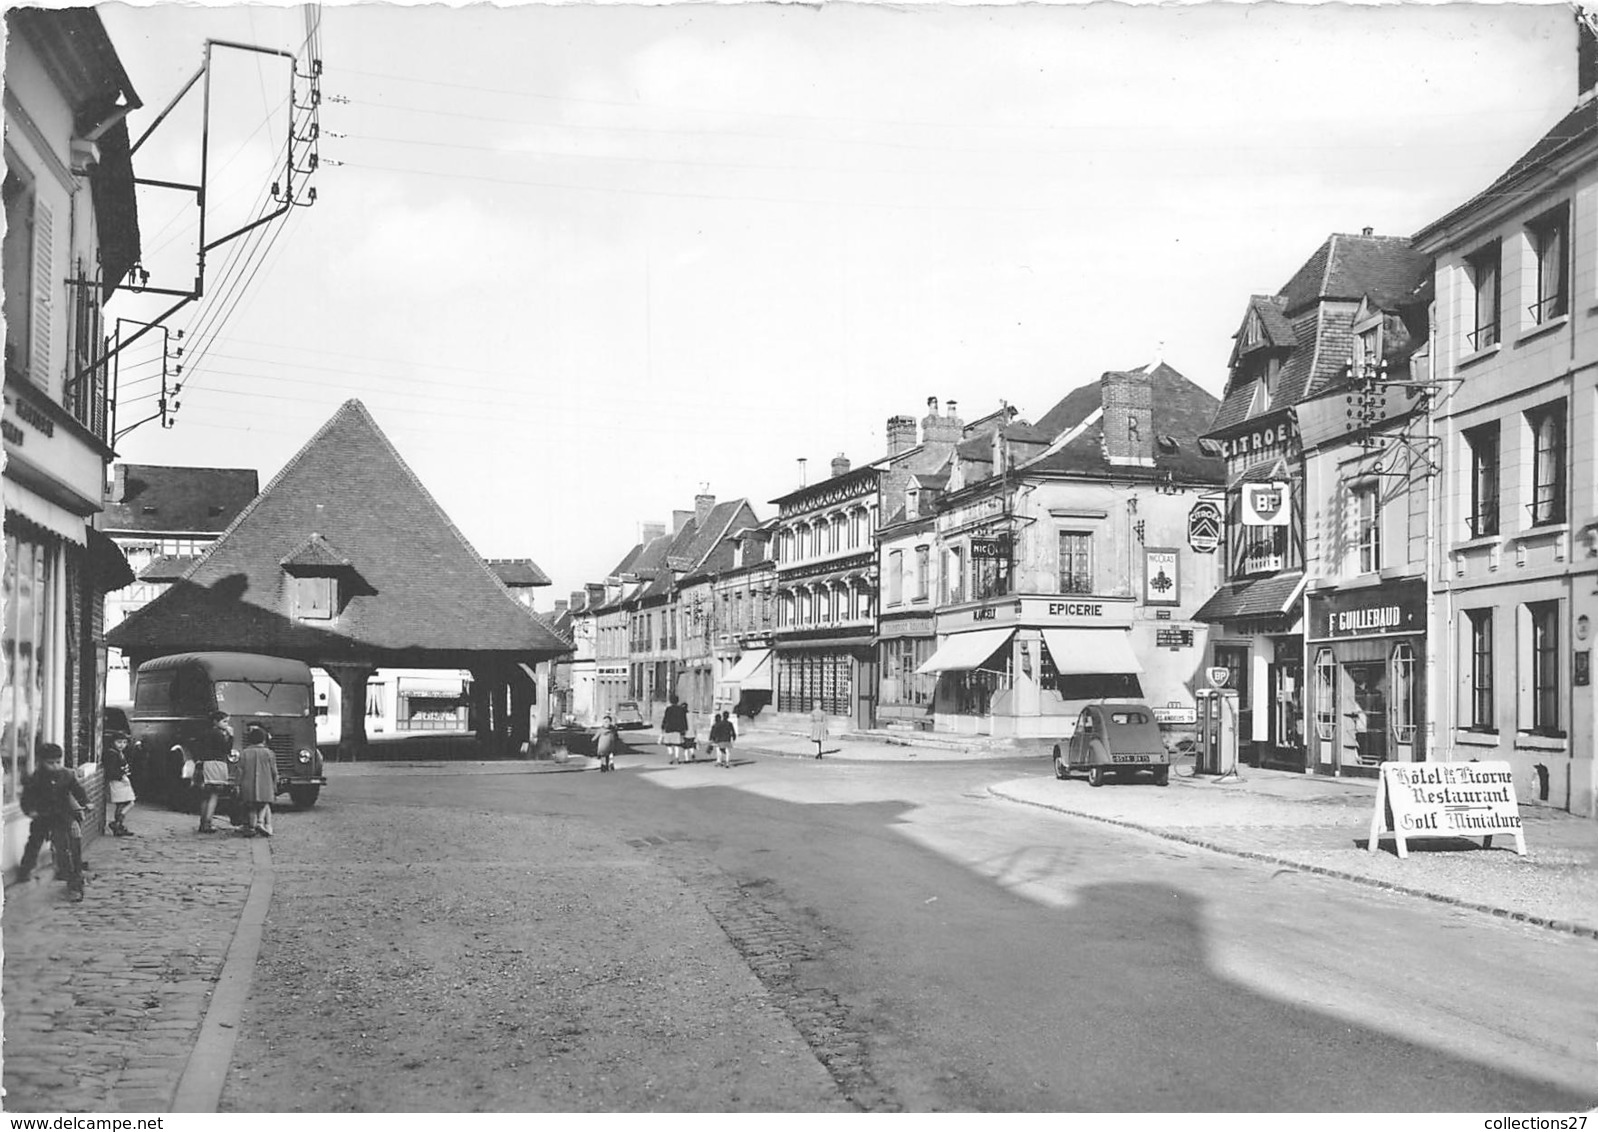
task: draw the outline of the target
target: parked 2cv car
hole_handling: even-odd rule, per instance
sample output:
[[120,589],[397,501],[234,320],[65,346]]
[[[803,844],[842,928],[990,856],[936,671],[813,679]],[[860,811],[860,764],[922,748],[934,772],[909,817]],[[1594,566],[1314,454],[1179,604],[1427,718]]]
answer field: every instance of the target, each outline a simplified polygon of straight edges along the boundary
[[184,800],[192,788],[182,775],[183,763],[199,753],[213,712],[226,712],[235,738],[230,771],[236,780],[240,749],[248,726],[263,727],[278,770],[279,793],[288,793],[298,808],[313,806],[326,779],[315,735],[312,676],[309,667],[299,660],[230,652],[199,652],[160,657],[142,663],[136,672],[130,723],[134,738],[142,749],[146,780],[153,792],[175,802]]
[[1156,785],[1169,785],[1170,757],[1152,710],[1144,704],[1136,702],[1103,702],[1089,705],[1082,709],[1073,735],[1063,744],[1054,744],[1053,760],[1056,777],[1064,780],[1073,773],[1084,772],[1091,786],[1102,786],[1108,777],[1122,777],[1141,772],[1152,772]]

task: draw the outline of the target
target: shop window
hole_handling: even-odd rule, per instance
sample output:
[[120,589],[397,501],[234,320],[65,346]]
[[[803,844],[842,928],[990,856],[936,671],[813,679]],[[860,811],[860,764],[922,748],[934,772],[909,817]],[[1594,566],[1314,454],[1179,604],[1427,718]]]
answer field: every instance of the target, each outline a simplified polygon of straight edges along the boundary
[[1216,667],[1226,668],[1229,674],[1225,687],[1238,690],[1240,710],[1248,711],[1250,703],[1248,683],[1249,671],[1250,651],[1247,646],[1231,646],[1217,645],[1214,650],[1214,663]]
[[1350,729],[1358,763],[1362,766],[1376,766],[1387,759],[1388,700],[1388,667],[1380,663],[1350,663],[1343,666],[1351,682],[1352,699],[1349,707]]
[[1558,601],[1531,603],[1527,606],[1531,633],[1531,729],[1538,734],[1561,736],[1559,710],[1558,666],[1559,656]]
[[16,801],[20,779],[33,771],[37,745],[51,737],[45,717],[49,670],[53,660],[48,647],[54,613],[52,595],[57,549],[52,545],[7,530],[3,582],[3,651],[5,664],[4,685],[0,687],[0,719],[5,723],[0,733],[0,761],[3,765],[3,793],[6,804]]
[[1493,704],[1494,671],[1493,660],[1493,612],[1490,608],[1464,611],[1469,624],[1470,658],[1469,718],[1472,731],[1495,731]]
[[1413,745],[1415,732],[1417,683],[1416,678],[1416,655],[1411,644],[1401,642],[1394,647],[1391,662],[1389,721],[1395,741],[1403,745]]
[[1491,536],[1499,534],[1499,492],[1500,432],[1499,422],[1493,422],[1465,431],[1464,436],[1470,452],[1471,482],[1471,506],[1467,521],[1471,537]]
[[1315,662],[1315,699],[1314,708],[1317,737],[1324,742],[1334,740],[1336,723],[1335,706],[1336,667],[1332,650],[1328,648],[1318,650]]
[[1092,536],[1090,532],[1076,531],[1060,531],[1059,536],[1059,594],[1092,594],[1094,590],[1092,551]]
[[1532,476],[1532,497],[1528,505],[1533,526],[1563,523],[1565,519],[1565,421],[1564,402],[1560,401],[1525,414],[1532,438],[1533,459]]

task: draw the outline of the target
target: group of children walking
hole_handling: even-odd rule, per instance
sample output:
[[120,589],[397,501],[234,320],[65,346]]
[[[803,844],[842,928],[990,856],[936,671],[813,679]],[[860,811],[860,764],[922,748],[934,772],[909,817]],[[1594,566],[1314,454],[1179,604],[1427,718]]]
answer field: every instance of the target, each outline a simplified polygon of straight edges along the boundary
[[[697,748],[697,740],[690,728],[687,707],[673,696],[662,718],[660,742],[671,751],[670,765],[689,762]],[[737,737],[737,729],[729,712],[715,713],[709,732],[708,740],[718,766],[731,767],[731,751]],[[606,714],[593,734],[601,772],[614,770],[614,755],[621,743],[618,727],[610,714]]]

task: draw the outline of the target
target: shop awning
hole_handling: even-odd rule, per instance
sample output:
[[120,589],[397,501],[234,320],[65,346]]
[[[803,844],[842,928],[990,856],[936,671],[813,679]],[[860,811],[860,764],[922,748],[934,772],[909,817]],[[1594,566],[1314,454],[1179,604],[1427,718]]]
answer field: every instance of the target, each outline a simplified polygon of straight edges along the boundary
[[967,671],[979,667],[996,652],[1008,643],[1014,632],[1013,628],[994,628],[954,634],[947,637],[928,660],[916,670],[916,674],[929,674],[947,671]]
[[1194,620],[1215,623],[1230,620],[1285,616],[1292,610],[1303,590],[1307,576],[1301,571],[1291,571],[1251,580],[1223,585],[1193,615]]
[[1131,646],[1129,632],[1119,629],[1064,629],[1044,628],[1042,632],[1045,644],[1054,663],[1056,671],[1063,675],[1140,673],[1144,670]]
[[771,690],[770,665],[771,649],[756,649],[745,652],[732,670],[721,680],[723,684],[736,685],[743,689],[762,690]]
[[9,478],[4,481],[4,507],[47,531],[79,546],[87,546],[87,525],[83,517],[12,482]]
[[398,680],[398,692],[403,695],[438,697],[457,697],[463,690],[464,682],[460,677],[446,678],[399,675]]

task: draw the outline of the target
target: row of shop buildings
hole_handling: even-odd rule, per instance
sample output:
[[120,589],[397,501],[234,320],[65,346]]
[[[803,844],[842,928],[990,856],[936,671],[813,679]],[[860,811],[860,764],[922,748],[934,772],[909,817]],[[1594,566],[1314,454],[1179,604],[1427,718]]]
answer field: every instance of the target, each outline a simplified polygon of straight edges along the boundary
[[1591,28],[1579,20],[1578,104],[1490,187],[1411,237],[1333,234],[1276,292],[1247,297],[1220,403],[1164,364],[1108,373],[1073,390],[1032,424],[1004,405],[969,423],[931,399],[926,417],[888,420],[885,455],[858,467],[839,456],[825,478],[770,501],[777,514],[760,521],[748,501],[699,507],[649,531],[606,578],[573,595],[565,611],[576,649],[564,666],[571,711],[588,718],[630,701],[650,715],[672,694],[704,713],[724,704],[802,718],[818,704],[842,727],[897,727],[1014,737],[1063,735],[1083,698],[1139,692],[1172,729],[1192,724],[1195,694],[1219,668],[1239,695],[1242,756],[1250,762],[1330,775],[1370,775],[1386,760],[1508,760],[1523,800],[1595,814],[1593,623],[1598,614],[1598,53]]

